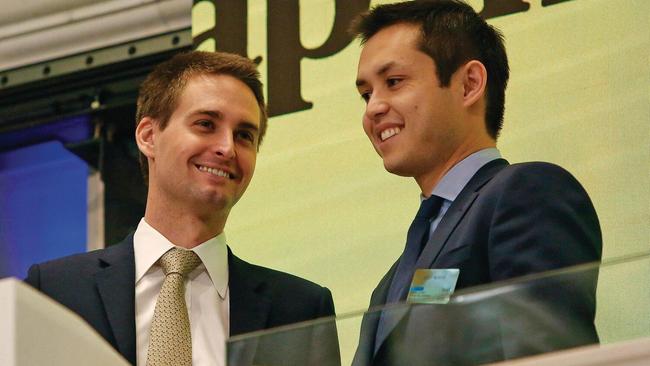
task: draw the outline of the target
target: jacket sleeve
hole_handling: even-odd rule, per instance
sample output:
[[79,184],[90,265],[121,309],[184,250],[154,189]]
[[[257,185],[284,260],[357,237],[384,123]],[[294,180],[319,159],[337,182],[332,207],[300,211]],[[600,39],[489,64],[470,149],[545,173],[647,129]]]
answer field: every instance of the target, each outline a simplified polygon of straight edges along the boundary
[[35,265],[30,266],[27,276],[24,281],[25,282],[35,288],[40,290],[40,268],[38,264],[33,264]]

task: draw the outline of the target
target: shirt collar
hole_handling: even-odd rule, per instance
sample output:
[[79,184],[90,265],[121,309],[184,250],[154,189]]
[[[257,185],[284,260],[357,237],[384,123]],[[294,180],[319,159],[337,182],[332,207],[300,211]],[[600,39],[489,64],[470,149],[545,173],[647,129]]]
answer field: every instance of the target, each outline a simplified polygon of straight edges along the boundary
[[477,151],[459,162],[450,169],[433,189],[432,194],[453,202],[470,180],[474,176],[478,170],[491,161],[501,158],[501,154],[497,148],[488,148]]
[[[147,223],[143,218],[140,222],[134,234],[135,276],[136,285],[154,265],[163,254],[175,246],[165,237],[159,232]],[[214,286],[221,298],[225,298],[228,284],[228,263],[226,241],[225,233],[222,233],[191,249],[200,257],[202,264],[197,268],[201,270],[205,268]]]

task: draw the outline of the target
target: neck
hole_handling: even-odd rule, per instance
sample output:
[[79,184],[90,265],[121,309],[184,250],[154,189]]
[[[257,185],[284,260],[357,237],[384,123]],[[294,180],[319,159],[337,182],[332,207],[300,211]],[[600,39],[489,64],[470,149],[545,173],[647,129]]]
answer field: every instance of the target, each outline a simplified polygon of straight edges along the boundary
[[216,209],[203,213],[197,213],[196,210],[179,204],[170,205],[158,200],[148,200],[145,212],[145,219],[147,223],[159,232],[175,245],[185,248],[190,249],[214,237],[223,232],[229,212],[223,212]]
[[424,197],[429,197],[442,178],[458,163],[470,155],[486,148],[492,148],[496,147],[496,143],[492,138],[483,139],[473,141],[468,141],[457,148],[449,157],[444,160],[442,164],[439,164],[432,169],[418,176],[414,177],[421,190]]

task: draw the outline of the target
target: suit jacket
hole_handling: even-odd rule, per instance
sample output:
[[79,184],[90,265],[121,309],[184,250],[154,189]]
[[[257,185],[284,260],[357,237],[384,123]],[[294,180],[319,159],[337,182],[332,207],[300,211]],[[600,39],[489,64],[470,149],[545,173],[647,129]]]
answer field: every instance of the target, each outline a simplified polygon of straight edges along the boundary
[[[417,268],[460,268],[456,290],[583,263],[600,260],[602,247],[601,232],[596,214],[588,195],[576,179],[563,169],[553,164],[537,162],[508,165],[507,160],[499,159],[484,165],[470,180],[449,208],[425,246],[417,264]],[[378,314],[369,314],[363,318],[360,341],[354,361],[354,365],[391,364],[403,353],[395,349],[412,347],[403,341],[416,330],[408,327],[426,325],[427,321],[419,321],[406,311],[391,324],[393,330],[374,354]],[[567,318],[574,319],[583,327],[589,328],[587,337],[566,345],[550,345],[555,349],[598,341],[593,322],[595,314],[595,274],[586,280],[586,285],[572,293],[573,300],[569,307],[559,305],[553,309],[562,308]],[[379,306],[385,303],[389,286],[398,264],[399,258],[379,283],[371,295],[370,307]],[[547,350],[542,348],[510,347],[511,351],[486,361],[517,357]],[[428,348],[444,353],[451,344],[428,344]],[[475,339],[493,340],[494,334],[476,333]],[[436,334],[440,341],[448,339],[444,334]],[[418,342],[427,344],[420,331]],[[424,312],[434,317],[432,308]],[[441,326],[437,331],[445,333]],[[471,327],[464,330],[472,333]]]
[[[31,285],[81,316],[105,339],[132,364],[136,364],[135,313],[135,264],[132,234],[120,243],[101,250],[71,256],[31,266],[25,281]],[[228,248],[230,307],[230,332],[231,336],[293,323],[334,315],[334,307],[331,294],[328,289],[292,275],[250,264],[238,258]],[[270,353],[256,344],[246,347],[248,362],[253,362],[253,355]],[[329,335],[333,349],[328,350],[328,354],[339,354],[335,328]],[[260,361],[258,356],[254,361],[272,364],[282,364],[283,360]],[[297,359],[310,356],[305,351],[298,355],[289,355]]]

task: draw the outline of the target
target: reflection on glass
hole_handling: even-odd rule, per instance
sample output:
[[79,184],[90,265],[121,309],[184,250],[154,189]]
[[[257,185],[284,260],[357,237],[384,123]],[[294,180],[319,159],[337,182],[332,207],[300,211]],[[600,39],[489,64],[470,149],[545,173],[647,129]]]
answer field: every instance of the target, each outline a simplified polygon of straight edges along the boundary
[[[398,304],[332,318],[327,318],[231,338],[228,343],[228,365],[415,365],[473,365],[500,361],[599,343],[607,343],[650,336],[650,318],[646,315],[650,306],[650,252],[603,263],[586,264],[456,292],[447,304]],[[382,314],[392,319],[392,332],[378,348],[374,345],[376,322]],[[618,292],[610,291],[610,285],[626,278],[626,298],[616,298]],[[617,325],[593,323],[597,312],[599,319],[616,319]],[[622,315],[619,310],[621,304],[634,304]]]

